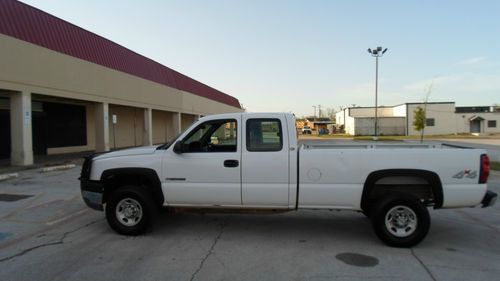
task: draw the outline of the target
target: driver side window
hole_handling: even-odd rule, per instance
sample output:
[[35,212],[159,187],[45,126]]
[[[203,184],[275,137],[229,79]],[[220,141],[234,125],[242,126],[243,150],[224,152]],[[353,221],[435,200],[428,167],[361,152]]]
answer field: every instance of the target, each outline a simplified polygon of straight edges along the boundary
[[237,152],[237,124],[235,120],[212,120],[204,123],[195,128],[183,141],[184,148],[184,152],[188,153],[205,152]]

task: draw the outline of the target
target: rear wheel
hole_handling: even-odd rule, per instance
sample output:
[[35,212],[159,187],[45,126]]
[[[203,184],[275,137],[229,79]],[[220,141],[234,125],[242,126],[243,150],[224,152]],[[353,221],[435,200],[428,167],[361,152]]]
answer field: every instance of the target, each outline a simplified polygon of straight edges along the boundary
[[410,247],[415,245],[422,241],[428,233],[430,226],[430,217],[427,209],[417,197],[405,194],[396,194],[389,197],[377,204],[371,215],[372,222],[374,230],[378,237],[385,243],[390,246],[397,247]]
[[134,186],[125,186],[116,190],[111,194],[106,206],[106,218],[110,226],[117,232],[124,235],[138,235],[145,232],[152,224],[156,213],[156,206],[149,193],[144,190],[144,187]]

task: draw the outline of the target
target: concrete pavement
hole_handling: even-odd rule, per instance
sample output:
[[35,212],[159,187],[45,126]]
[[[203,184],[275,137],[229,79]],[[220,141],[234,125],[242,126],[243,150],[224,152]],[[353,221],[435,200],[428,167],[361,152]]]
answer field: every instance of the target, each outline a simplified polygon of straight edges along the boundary
[[[80,197],[77,179],[80,167],[70,170],[41,174],[33,170],[21,172],[19,178],[0,182],[0,194],[18,194],[30,196],[16,201],[0,201],[0,281],[19,280],[267,280],[353,280],[370,279],[395,280],[497,280],[500,273],[500,206],[484,209],[476,208],[431,211],[432,225],[429,235],[420,245],[411,249],[388,248],[376,238],[367,219],[363,215],[352,212],[322,211],[301,211],[282,214],[209,214],[182,213],[174,215],[163,214],[150,234],[137,237],[127,237],[116,234],[106,224],[103,213],[86,208]],[[490,188],[500,193],[500,173],[495,173],[490,180]]]

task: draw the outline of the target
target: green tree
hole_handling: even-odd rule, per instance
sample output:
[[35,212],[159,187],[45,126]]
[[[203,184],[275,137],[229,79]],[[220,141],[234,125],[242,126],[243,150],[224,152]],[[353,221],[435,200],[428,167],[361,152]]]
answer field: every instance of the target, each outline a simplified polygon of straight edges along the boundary
[[424,134],[424,130],[426,125],[426,120],[427,104],[433,87],[434,81],[433,79],[432,82],[428,85],[427,89],[423,103],[424,107],[423,108],[419,106],[414,112],[415,113],[413,125],[415,129],[415,130],[420,131],[420,142],[423,143]]
[[420,141],[423,142],[423,136],[424,130],[426,123],[426,114],[425,109],[419,106],[414,110],[414,116],[413,125],[415,130],[420,132],[421,133],[421,137]]

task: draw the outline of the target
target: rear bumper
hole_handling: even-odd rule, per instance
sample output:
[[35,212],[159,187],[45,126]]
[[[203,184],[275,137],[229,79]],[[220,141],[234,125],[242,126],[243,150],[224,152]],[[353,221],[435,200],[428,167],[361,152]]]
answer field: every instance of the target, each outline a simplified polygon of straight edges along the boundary
[[91,208],[96,210],[103,211],[103,185],[101,182],[84,179],[80,179],[81,191],[82,197],[87,206]]
[[497,198],[497,194],[494,192],[488,190],[485,195],[482,201],[481,202],[483,208],[487,207],[492,206],[495,204]]

